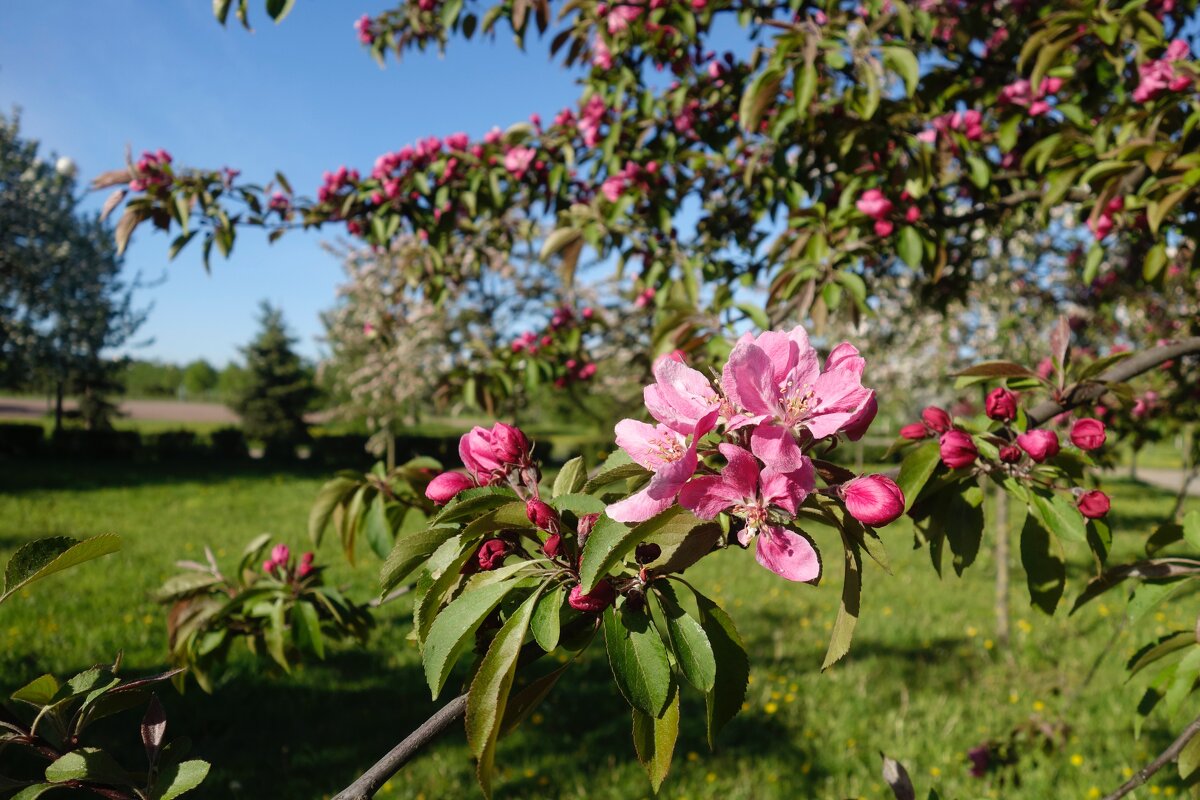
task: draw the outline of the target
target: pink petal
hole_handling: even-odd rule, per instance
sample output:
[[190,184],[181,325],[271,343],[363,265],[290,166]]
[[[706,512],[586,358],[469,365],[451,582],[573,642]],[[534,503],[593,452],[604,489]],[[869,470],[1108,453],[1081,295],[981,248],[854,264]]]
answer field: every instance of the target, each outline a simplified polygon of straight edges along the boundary
[[679,492],[679,503],[702,519],[712,519],[726,509],[741,502],[742,496],[718,476],[706,475],[694,477]]
[[804,456],[804,465],[801,469],[790,472],[782,472],[769,468],[763,471],[761,477],[761,494],[765,504],[779,507],[794,515],[802,502],[815,487],[815,473],[811,460]]
[[827,372],[837,369],[847,369],[856,374],[860,379],[865,366],[865,361],[854,346],[847,342],[841,342],[830,354],[826,361],[824,369]]
[[780,472],[790,472],[803,468],[805,458],[790,431],[782,426],[768,423],[757,426],[751,434],[751,449],[767,466]]
[[644,398],[647,408],[655,419],[684,434],[692,433],[698,420],[718,405],[715,391],[707,378],[700,372],[672,359],[662,359],[654,367],[656,382],[644,390]]
[[850,441],[858,441],[867,431],[877,414],[878,410],[878,405],[874,391],[872,389],[868,399],[845,425],[843,431]]
[[786,579],[799,582],[817,583],[821,574],[821,565],[819,555],[808,539],[792,531],[771,525],[760,532],[756,550],[756,559],[758,563]]
[[730,444],[723,443],[718,448],[728,462],[721,474],[721,481],[738,495],[739,500],[751,501],[758,496],[759,470],[757,461],[751,453],[740,447]]
[[762,350],[767,355],[773,366],[773,378],[776,384],[781,383],[785,377],[796,365],[800,352],[795,340],[787,333],[774,331],[768,331],[761,334],[754,340],[754,344]]
[[677,439],[682,445],[682,437],[664,426],[654,426],[632,419],[621,420],[615,427],[616,444],[628,453],[636,463],[650,470],[657,470],[667,462],[662,456],[663,440]]
[[636,523],[645,521],[664,511],[673,504],[675,498],[656,498],[651,496],[649,486],[641,491],[625,499],[607,507],[606,512],[609,517],[619,522],[628,523]]
[[773,381],[773,366],[767,354],[757,346],[740,344],[732,352],[723,372],[722,384],[727,396],[737,405],[753,414],[773,414],[778,396],[777,386]]

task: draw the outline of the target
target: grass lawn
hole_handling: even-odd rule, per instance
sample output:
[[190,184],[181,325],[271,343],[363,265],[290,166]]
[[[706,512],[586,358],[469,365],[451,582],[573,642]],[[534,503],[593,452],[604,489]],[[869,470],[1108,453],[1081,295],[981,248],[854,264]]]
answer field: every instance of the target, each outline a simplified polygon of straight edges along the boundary
[[[964,578],[938,578],[902,523],[884,531],[895,575],[866,564],[863,615],[850,656],[825,674],[818,672],[839,596],[840,570],[833,565],[820,588],[788,584],[760,568],[749,553],[725,552],[694,571],[695,583],[727,605],[751,651],[753,676],[745,711],[727,727],[713,756],[704,745],[702,699],[685,691],[683,725],[674,768],[659,795],[670,798],[884,798],[878,753],[882,750],[908,764],[921,796],[934,785],[944,798],[1097,798],[1161,750],[1197,708],[1184,707],[1180,721],[1154,717],[1138,742],[1132,736],[1133,709],[1145,681],[1124,684],[1122,661],[1145,637],[1194,624],[1194,609],[1178,601],[1132,636],[1124,632],[1087,686],[1083,678],[1123,621],[1124,595],[1115,593],[1086,607],[1077,618],[1047,617],[1028,607],[1023,571],[1014,569],[1012,649],[1006,656],[992,641],[993,564],[987,549]],[[0,461],[0,562],[30,537],[119,531],[126,541],[123,552],[36,585],[0,609],[0,689],[6,694],[46,670],[65,675],[124,650],[127,675],[164,668],[164,613],[149,597],[179,558],[197,557],[208,543],[228,565],[249,538],[267,530],[302,550],[307,508],[325,474],[304,467],[285,472],[269,466],[72,464]],[[214,774],[196,797],[315,800],[333,794],[433,711],[416,652],[406,639],[408,604],[402,600],[382,608],[368,647],[344,646],[286,676],[242,657],[216,693],[162,691],[170,720],[169,736],[190,736],[195,754],[215,762]],[[497,798],[648,798],[649,785],[633,757],[627,709],[610,679],[602,646],[593,648],[525,727],[500,745]],[[1020,787],[969,777],[965,752],[984,739],[1004,737],[1014,726],[1036,719],[1070,723],[1066,747],[1022,760]],[[380,797],[441,799],[479,796],[460,727],[390,783]],[[1116,559],[1132,557],[1172,501],[1166,493],[1120,480],[1111,482]],[[377,563],[368,555],[352,570],[327,542],[322,560],[333,565],[330,576],[362,600],[372,596]],[[1067,606],[1091,570],[1082,549],[1073,553]],[[1152,781],[1161,797],[1185,794],[1172,769]],[[134,745],[138,716],[131,712],[113,729]]]

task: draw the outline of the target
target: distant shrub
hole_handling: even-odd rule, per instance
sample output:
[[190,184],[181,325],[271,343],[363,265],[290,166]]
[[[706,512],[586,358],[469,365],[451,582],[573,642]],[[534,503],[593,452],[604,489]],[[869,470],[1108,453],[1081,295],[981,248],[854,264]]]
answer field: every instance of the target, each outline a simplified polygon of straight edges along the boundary
[[26,456],[35,454],[41,451],[45,444],[45,434],[41,425],[25,423],[0,423],[0,455]]

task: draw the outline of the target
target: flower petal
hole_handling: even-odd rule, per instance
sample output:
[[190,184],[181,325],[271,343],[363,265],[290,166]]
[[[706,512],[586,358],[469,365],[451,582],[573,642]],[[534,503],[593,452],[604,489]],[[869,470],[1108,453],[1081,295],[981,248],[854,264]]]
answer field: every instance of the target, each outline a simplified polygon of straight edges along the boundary
[[721,473],[721,480],[735,493],[740,501],[752,502],[758,497],[759,467],[757,461],[751,453],[740,447],[726,443],[719,445],[720,452],[726,459],[728,463]]
[[722,385],[726,394],[737,406],[753,414],[774,414],[778,401],[778,387],[773,381],[773,366],[765,351],[752,344],[739,344],[732,352],[723,370]]
[[726,509],[740,502],[742,497],[718,476],[710,475],[696,476],[679,491],[679,503],[702,519],[712,519]]
[[817,583],[821,575],[821,565],[819,555],[809,540],[793,531],[778,527],[770,526],[762,530],[758,537],[756,556],[758,563],[786,579],[799,582]]
[[811,460],[804,456],[804,464],[801,469],[790,472],[782,472],[769,468],[763,470],[761,477],[761,495],[765,504],[779,507],[794,515],[802,502],[815,487],[815,472]]
[[751,435],[751,449],[766,465],[780,472],[791,472],[803,467],[805,459],[797,443],[789,430],[781,426],[769,423],[756,426]]
[[615,425],[616,444],[627,452],[635,462],[647,469],[656,471],[669,461],[663,458],[664,444],[669,444],[671,439],[676,439],[682,447],[682,436],[662,425],[654,426],[632,419],[624,419]]

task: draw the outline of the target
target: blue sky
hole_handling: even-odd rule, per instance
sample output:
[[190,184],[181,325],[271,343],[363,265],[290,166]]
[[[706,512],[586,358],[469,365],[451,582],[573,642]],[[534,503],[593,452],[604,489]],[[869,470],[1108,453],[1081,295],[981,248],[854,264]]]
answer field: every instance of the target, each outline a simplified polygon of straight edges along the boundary
[[[465,131],[474,136],[538,113],[547,118],[579,96],[573,76],[550,64],[545,44],[533,40],[524,55],[507,40],[452,43],[445,58],[429,52],[380,69],[358,44],[351,25],[356,17],[388,8],[388,2],[299,2],[281,26],[271,24],[260,0],[251,0],[255,33],[247,33],[232,19],[224,29],[211,16],[211,0],[92,0],[39,0],[35,3],[4,3],[0,11],[0,108],[21,108],[24,136],[41,140],[44,149],[76,159],[83,184],[99,172],[122,165],[125,149],[169,149],[178,163],[242,169],[244,178],[266,182],[276,168],[285,172],[298,192],[313,194],[323,171],[344,163],[368,171],[376,156],[426,135]],[[319,245],[334,233],[290,234],[271,246],[256,231],[243,231],[228,262],[214,254],[212,275],[204,273],[198,248],[187,249],[173,262],[167,262],[168,236],[144,227],[135,234],[126,259],[127,272],[166,281],[140,295],[155,306],[139,337],[154,342],[132,352],[139,357],[183,361],[203,357],[220,364],[237,356],[237,347],[253,336],[256,306],[263,298],[282,306],[306,356],[318,355],[319,312],[332,304],[342,269]],[[98,208],[105,193],[88,196],[87,204]]]

